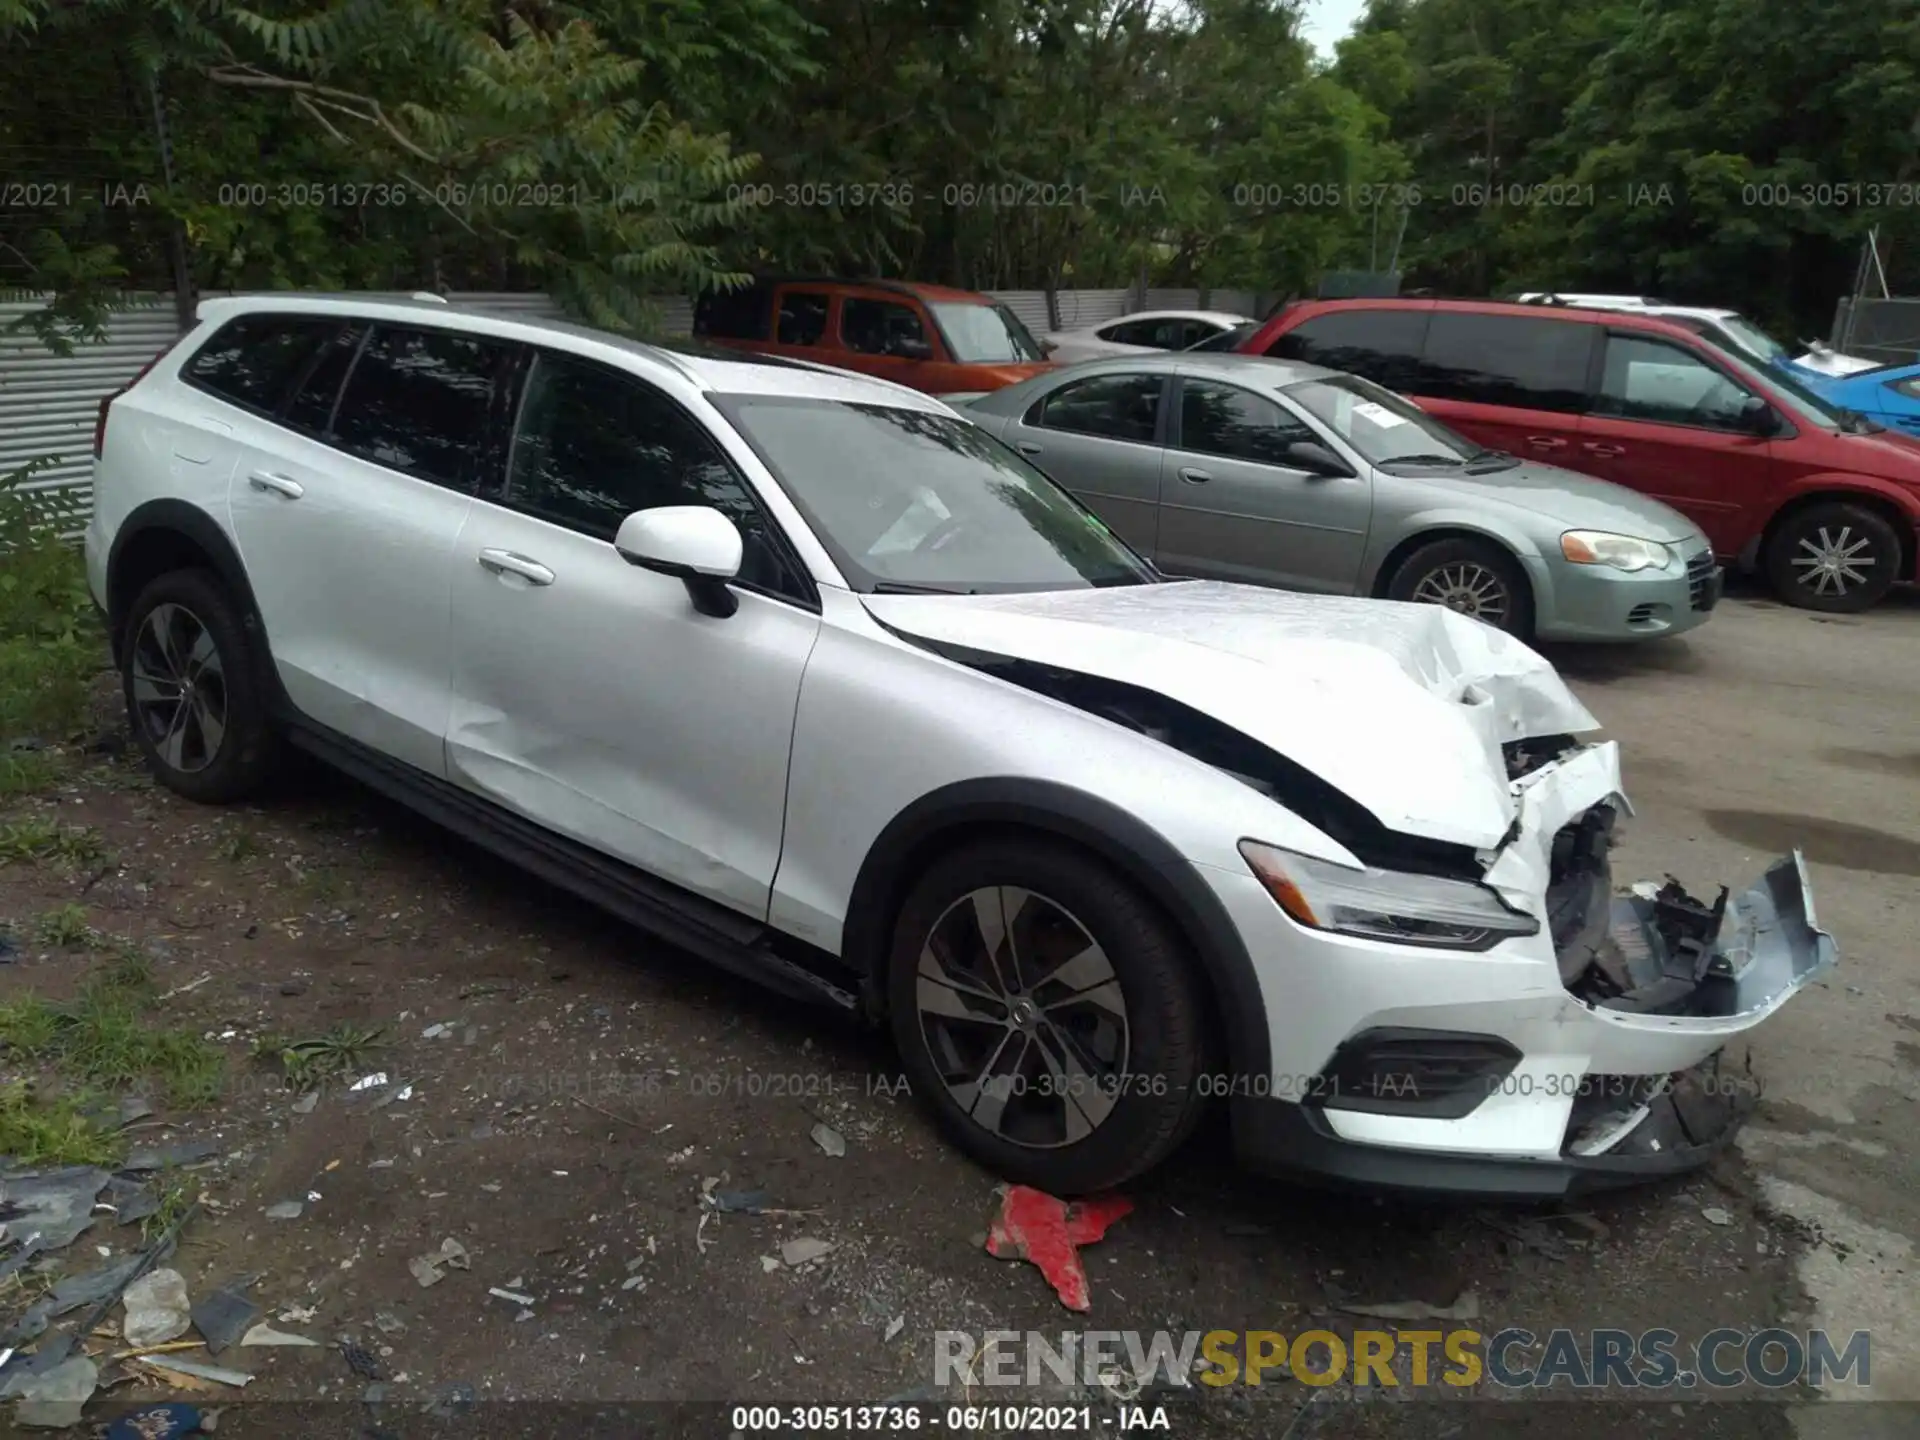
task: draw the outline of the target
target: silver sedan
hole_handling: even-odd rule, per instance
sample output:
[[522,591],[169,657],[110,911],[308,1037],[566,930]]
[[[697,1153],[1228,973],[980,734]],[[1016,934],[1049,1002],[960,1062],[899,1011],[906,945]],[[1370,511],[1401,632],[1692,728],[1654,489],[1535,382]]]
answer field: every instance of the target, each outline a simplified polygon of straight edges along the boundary
[[1720,596],[1720,573],[1702,531],[1673,508],[1619,486],[1477,446],[1395,393],[1352,375],[1264,357],[1189,352],[1092,362],[1010,386],[959,407],[1075,494],[1166,573],[1443,604],[1525,638],[1620,640],[1678,634],[1704,622]]

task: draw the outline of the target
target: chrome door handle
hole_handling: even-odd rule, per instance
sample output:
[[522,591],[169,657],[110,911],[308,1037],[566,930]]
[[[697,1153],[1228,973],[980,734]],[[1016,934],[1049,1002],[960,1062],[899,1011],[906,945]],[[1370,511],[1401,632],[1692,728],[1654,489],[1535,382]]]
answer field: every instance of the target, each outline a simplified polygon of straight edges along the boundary
[[497,575],[512,573],[537,586],[551,585],[556,578],[553,571],[531,558],[503,549],[487,548],[478,553],[478,562],[482,567]]
[[1192,467],[1183,467],[1178,470],[1179,477],[1184,481],[1195,484],[1208,483],[1212,478],[1210,472]]
[[1565,448],[1568,443],[1564,438],[1545,436],[1529,436],[1526,441],[1531,448],[1546,450]]
[[1584,442],[1582,448],[1598,457],[1605,458],[1614,457],[1624,453],[1625,447],[1616,445],[1593,442]]
[[1029,456],[1036,456],[1042,453],[1042,448],[1038,443],[1027,441],[1019,441],[1016,447],[1021,454]]
[[249,474],[249,485],[257,491],[276,493],[290,499],[300,499],[304,494],[304,487],[298,482],[288,477],[270,472],[256,471]]

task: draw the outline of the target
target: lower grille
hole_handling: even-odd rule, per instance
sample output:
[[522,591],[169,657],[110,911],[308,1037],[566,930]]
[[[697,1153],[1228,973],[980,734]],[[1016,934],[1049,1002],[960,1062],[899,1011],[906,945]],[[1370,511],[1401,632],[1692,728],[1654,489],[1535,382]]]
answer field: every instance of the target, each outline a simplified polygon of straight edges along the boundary
[[1715,582],[1717,576],[1718,566],[1711,549],[1699,553],[1689,559],[1687,565],[1690,605],[1696,611],[1711,610],[1718,599]]

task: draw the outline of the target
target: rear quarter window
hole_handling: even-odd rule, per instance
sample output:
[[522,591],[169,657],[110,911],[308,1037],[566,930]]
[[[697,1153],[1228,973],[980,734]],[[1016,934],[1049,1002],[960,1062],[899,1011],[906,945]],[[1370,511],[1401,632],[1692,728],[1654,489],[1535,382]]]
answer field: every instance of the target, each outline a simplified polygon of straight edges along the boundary
[[188,384],[247,409],[266,415],[276,414],[322,345],[340,330],[342,322],[334,317],[277,314],[241,316],[218,328],[183,367],[180,378]]
[[766,340],[771,329],[772,288],[763,284],[753,284],[741,289],[728,291],[714,290],[702,294],[696,303],[693,325],[694,336],[729,339]]

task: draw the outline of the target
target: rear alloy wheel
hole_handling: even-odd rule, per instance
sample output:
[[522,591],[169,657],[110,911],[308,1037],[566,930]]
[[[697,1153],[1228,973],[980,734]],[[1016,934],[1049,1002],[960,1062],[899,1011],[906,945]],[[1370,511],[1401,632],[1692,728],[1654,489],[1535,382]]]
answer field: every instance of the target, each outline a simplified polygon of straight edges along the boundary
[[120,654],[124,696],[132,734],[158,781],[190,799],[216,803],[239,799],[255,791],[270,768],[274,752],[253,645],[223,585],[207,570],[182,570],[159,576],[142,591],[129,609]]
[[1858,613],[1878,602],[1897,580],[1901,548],[1892,526],[1879,514],[1862,506],[1836,502],[1819,504],[1793,514],[1777,527],[1767,545],[1766,568],[1775,593],[1792,606],[1830,613]]
[[1158,1163],[1186,1137],[1199,1110],[1198,1078],[1203,1046],[1201,1003],[1184,949],[1154,909],[1114,874],[1073,850],[1041,842],[1016,841],[961,850],[937,862],[914,888],[898,917],[887,982],[892,1025],[909,1080],[965,1150],[1007,1178],[1061,1195],[1082,1194],[1118,1185]]
[[1505,550],[1490,542],[1467,538],[1447,538],[1425,545],[1408,557],[1394,574],[1387,590],[1390,599],[1440,605],[1522,638],[1530,637],[1533,621],[1531,592],[1519,566]]

